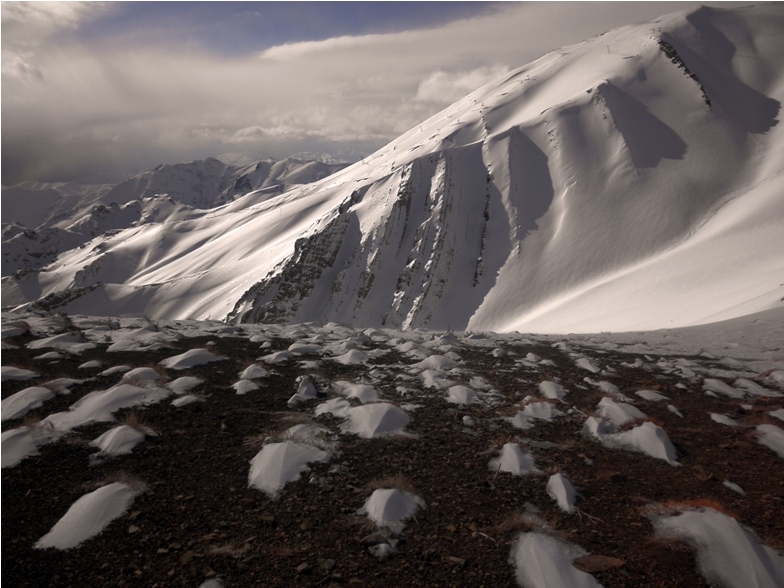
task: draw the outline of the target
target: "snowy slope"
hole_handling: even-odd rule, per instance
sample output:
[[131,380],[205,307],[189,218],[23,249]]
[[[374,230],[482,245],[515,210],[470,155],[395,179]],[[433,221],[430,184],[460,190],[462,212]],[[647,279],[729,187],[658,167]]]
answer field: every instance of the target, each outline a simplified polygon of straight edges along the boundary
[[705,323],[780,306],[784,263],[784,204],[779,196],[784,185],[784,132],[777,121],[784,92],[784,8],[776,4],[727,10],[705,8],[663,17],[645,25],[626,27],[549,54],[472,93],[362,161],[322,181],[273,196],[264,190],[263,169],[246,173],[252,186],[263,188],[213,210],[176,221],[135,227],[66,253],[40,272],[3,280],[4,307],[41,299],[42,306],[80,312],[257,321],[314,320],[409,328],[583,332],[644,329]]

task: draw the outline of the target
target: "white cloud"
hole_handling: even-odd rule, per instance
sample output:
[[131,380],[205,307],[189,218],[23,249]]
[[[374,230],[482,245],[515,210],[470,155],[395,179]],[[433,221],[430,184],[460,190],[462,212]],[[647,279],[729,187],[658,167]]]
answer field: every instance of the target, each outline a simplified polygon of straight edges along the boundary
[[291,61],[303,58],[322,52],[343,51],[367,46],[383,35],[363,35],[361,36],[345,36],[335,37],[321,41],[311,41],[291,43],[270,47],[259,54],[259,59],[285,61]]
[[438,69],[419,83],[415,99],[419,101],[451,104],[469,93],[508,72],[509,67],[501,65],[486,66],[467,71],[449,73]]

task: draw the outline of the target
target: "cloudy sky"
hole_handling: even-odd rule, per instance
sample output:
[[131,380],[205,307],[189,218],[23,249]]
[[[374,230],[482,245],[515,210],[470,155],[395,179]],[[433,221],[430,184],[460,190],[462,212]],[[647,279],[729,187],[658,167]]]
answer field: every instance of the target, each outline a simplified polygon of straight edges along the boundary
[[70,179],[106,171],[126,172],[232,152],[280,158],[299,152],[328,153],[349,162],[371,152],[475,88],[562,45],[578,42],[621,25],[643,22],[666,13],[698,5],[692,2],[569,3],[412,2],[408,3],[142,2],[101,3],[93,2],[30,3],[2,1],[2,181],[4,186],[31,179],[50,181]]

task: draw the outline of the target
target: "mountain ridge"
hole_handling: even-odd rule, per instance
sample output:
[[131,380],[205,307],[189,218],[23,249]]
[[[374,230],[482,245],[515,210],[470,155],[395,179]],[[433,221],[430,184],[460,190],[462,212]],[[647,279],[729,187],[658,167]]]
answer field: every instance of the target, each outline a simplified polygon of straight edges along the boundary
[[782,8],[771,5],[745,9],[702,9],[666,16],[644,25],[625,27],[549,54],[477,90],[363,160],[320,181],[271,197],[257,190],[202,214],[165,225],[131,228],[86,250],[71,250],[38,273],[3,280],[3,306],[28,303],[69,288],[91,288],[89,293],[61,307],[69,312],[96,312],[237,321],[314,321],[411,328],[576,332],[645,329],[698,324],[780,305],[784,211],[777,195],[784,186],[779,111],[782,98]]

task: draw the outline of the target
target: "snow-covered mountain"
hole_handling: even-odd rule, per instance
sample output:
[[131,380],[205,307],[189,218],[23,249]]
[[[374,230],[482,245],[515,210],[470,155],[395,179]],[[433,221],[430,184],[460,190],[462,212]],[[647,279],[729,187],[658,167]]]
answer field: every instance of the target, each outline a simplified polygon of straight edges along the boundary
[[159,166],[115,185],[92,185],[73,182],[47,183],[27,182],[11,187],[3,187],[2,198],[3,230],[3,251],[2,276],[21,270],[38,269],[55,260],[59,253],[79,246],[107,232],[153,222],[157,223],[191,217],[193,211],[213,208],[253,190],[262,190],[269,195],[279,194],[297,185],[318,181],[348,165],[342,164],[330,165],[315,161],[307,161],[291,158],[280,161],[268,159],[247,163],[247,159],[228,158],[229,164],[214,158],[186,163]]
[[[208,202],[197,189],[189,193],[189,206],[224,205],[175,219],[136,226],[68,251],[42,270],[3,279],[4,307],[37,301],[40,306],[78,312],[239,321],[328,321],[409,328],[574,332],[645,329],[706,323],[782,305],[784,266],[784,131],[778,121],[784,92],[784,7],[775,4],[727,10],[708,8],[666,16],[644,25],[625,27],[551,53],[480,88],[365,159],[325,179],[273,196],[260,188],[232,201],[235,191]],[[153,191],[171,190],[148,179],[133,179]]]

